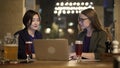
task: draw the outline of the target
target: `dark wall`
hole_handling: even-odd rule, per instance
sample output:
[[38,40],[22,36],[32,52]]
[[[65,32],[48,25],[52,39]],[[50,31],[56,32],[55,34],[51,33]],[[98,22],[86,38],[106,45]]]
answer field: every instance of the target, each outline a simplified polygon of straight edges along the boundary
[[114,13],[113,15],[114,11],[113,13],[114,7],[114,0],[104,0],[104,4],[103,2],[104,8],[104,26],[107,27],[112,26],[114,22],[113,19],[113,17]]
[[42,19],[42,23],[41,24],[45,25],[50,26],[53,21],[53,13],[55,2],[55,0],[39,0],[41,11],[42,9],[41,15]]

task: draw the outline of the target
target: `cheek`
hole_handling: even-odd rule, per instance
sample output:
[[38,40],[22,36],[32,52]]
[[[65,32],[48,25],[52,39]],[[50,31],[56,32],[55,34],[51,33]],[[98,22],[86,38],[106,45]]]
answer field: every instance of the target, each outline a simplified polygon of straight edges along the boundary
[[40,23],[41,22],[37,22],[35,23],[39,25]]
[[85,21],[84,26],[88,27],[90,24],[90,22],[86,22]]
[[89,23],[86,23],[85,25],[86,27],[89,26]]
[[33,22],[32,25],[39,25],[41,23],[39,22]]
[[41,22],[38,22],[39,26]]

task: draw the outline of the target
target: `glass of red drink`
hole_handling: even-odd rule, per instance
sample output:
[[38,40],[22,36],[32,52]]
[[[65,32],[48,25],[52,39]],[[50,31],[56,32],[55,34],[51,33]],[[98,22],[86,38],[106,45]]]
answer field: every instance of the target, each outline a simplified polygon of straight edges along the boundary
[[25,46],[26,50],[25,50],[27,58],[26,59],[29,63],[30,57],[31,53],[32,55],[31,48],[32,42],[30,41],[26,41],[25,43],[26,45]]
[[76,40],[75,43],[75,50],[78,62],[80,60],[81,60],[82,49],[83,43],[82,41],[78,40]]

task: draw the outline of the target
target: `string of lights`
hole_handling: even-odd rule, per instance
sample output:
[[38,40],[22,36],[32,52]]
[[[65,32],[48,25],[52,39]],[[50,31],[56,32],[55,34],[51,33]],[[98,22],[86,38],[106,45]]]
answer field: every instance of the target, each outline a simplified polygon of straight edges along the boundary
[[61,14],[77,14],[81,12],[83,10],[89,8],[93,8],[94,10],[94,6],[93,2],[56,2],[54,10],[54,14],[60,15]]

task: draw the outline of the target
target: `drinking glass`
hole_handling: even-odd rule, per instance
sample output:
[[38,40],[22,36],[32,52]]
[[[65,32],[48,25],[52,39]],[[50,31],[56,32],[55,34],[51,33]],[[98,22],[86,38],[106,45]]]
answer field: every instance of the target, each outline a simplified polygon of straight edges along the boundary
[[83,42],[79,40],[76,40],[75,43],[75,50],[77,58],[78,63],[81,59],[82,50]]
[[4,59],[9,60],[17,60],[18,47],[18,45],[16,44],[4,44]]
[[26,57],[27,62],[29,62],[31,58],[29,57],[32,55],[31,48],[32,42],[30,41],[26,41],[25,43],[26,45],[25,46],[26,50],[25,50],[27,58]]

